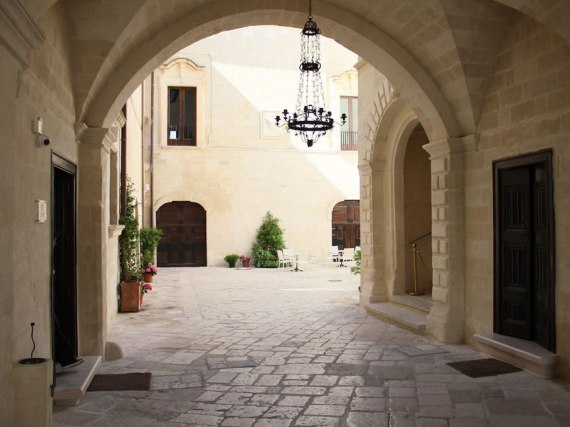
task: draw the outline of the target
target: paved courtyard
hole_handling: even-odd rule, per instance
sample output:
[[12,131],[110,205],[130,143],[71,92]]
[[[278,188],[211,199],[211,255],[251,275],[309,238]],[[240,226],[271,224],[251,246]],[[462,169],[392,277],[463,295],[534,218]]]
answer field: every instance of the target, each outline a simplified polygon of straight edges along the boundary
[[466,346],[444,345],[368,316],[358,305],[358,278],[343,268],[308,266],[303,273],[286,270],[240,270],[224,268],[161,269],[155,280],[155,290],[146,295],[142,312],[130,314],[119,314],[109,339],[121,345],[126,356],[120,360],[104,362],[97,373],[152,372],[151,391],[89,392],[81,405],[69,408],[54,407],[54,426],[149,426],[170,427],[193,426],[244,426],[267,427],[297,426],[424,427],[541,427],[570,426],[570,395],[559,385],[524,372],[472,379],[447,366],[447,362],[477,359],[485,356]]

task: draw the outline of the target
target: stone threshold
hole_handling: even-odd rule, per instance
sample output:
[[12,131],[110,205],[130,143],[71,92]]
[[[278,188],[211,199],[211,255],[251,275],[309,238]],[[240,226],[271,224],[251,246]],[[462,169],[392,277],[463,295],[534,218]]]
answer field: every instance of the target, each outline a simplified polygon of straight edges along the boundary
[[544,378],[549,379],[553,377],[555,372],[555,366],[559,356],[550,352],[534,342],[524,340],[492,333],[478,333],[473,336],[479,350],[492,356],[498,359]]
[[422,335],[426,334],[427,317],[433,306],[431,298],[431,293],[426,293],[426,295],[418,296],[414,296],[407,294],[399,294],[391,296],[390,301],[382,303],[370,303],[363,306],[370,315]]
[[57,406],[72,406],[79,405],[85,394],[102,360],[102,356],[89,356],[83,357],[84,361],[81,365],[56,373],[56,384],[53,401]]
[[364,307],[367,313],[381,320],[383,320],[422,335],[426,333],[427,314],[390,302],[386,302],[384,303],[373,303],[365,304]]

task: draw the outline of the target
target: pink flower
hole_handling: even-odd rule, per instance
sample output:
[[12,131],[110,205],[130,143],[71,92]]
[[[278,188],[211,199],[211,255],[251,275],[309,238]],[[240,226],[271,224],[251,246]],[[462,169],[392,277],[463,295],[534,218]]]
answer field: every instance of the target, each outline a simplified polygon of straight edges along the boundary
[[151,283],[144,283],[143,286],[143,292],[147,292],[152,291],[153,288]]

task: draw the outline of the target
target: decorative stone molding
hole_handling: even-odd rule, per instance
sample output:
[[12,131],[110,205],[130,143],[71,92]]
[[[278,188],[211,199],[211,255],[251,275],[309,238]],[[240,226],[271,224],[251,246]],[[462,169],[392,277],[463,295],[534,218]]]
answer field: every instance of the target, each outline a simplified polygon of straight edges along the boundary
[[110,238],[116,238],[121,235],[122,231],[123,230],[125,226],[123,225],[109,225],[108,230],[109,239]]
[[457,153],[463,153],[477,150],[478,140],[478,135],[472,134],[459,138],[450,138],[430,143],[423,146],[423,149],[427,151],[430,154],[431,158],[437,158]]
[[77,143],[85,145],[96,145],[100,146],[108,153],[114,153],[118,152],[118,142],[120,130],[118,127],[104,128],[90,128],[84,123],[75,123],[74,127],[75,129]]
[[204,71],[205,67],[197,64],[191,59],[187,58],[178,57],[171,60],[171,61],[163,63],[159,68],[161,71],[165,71],[178,65],[183,65],[191,68],[195,71]]
[[117,115],[113,124],[113,127],[121,128],[125,126],[126,124],[126,118],[123,113],[123,111],[120,111]]
[[45,40],[45,36],[18,0],[3,0],[0,4],[0,43],[25,67],[29,67],[29,62],[28,53]]

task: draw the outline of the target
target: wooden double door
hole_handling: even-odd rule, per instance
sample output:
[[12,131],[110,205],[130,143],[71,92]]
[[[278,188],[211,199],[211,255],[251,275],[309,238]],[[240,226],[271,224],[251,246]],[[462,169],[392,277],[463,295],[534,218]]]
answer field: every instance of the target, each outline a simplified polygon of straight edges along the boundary
[[554,298],[555,274],[554,229],[551,152],[547,151],[527,156],[495,162],[494,166],[495,262],[495,286],[494,327],[496,333],[528,340],[535,341],[550,351],[555,351],[555,302]]
[[159,243],[157,251],[158,267],[198,267],[207,265],[206,212],[202,206],[196,203],[184,201],[177,201],[163,205],[157,212],[157,227],[163,230],[163,236]]
[[339,203],[333,208],[332,217],[332,245],[337,246],[341,249],[348,248],[353,248],[360,245],[360,219],[359,200],[348,200]]

